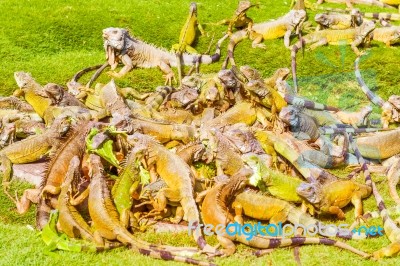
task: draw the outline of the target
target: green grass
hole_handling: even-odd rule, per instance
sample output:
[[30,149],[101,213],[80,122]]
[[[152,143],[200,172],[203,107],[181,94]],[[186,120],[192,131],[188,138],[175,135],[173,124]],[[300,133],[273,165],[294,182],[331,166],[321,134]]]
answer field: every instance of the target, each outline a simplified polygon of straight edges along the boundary
[[[52,82],[64,84],[79,70],[88,66],[102,63],[105,59],[102,45],[101,30],[107,27],[124,27],[130,29],[133,34],[148,42],[168,49],[177,41],[181,27],[185,20],[190,1],[174,0],[167,1],[155,0],[151,1],[139,0],[124,1],[94,0],[83,1],[71,0],[33,0],[29,1],[5,0],[0,2],[0,95],[9,95],[17,88],[13,76],[13,71],[28,71],[42,84]],[[137,255],[126,249],[120,249],[100,254],[58,252],[53,256],[44,255],[44,244],[34,231],[28,229],[26,225],[33,225],[35,220],[34,207],[29,213],[22,216],[16,214],[14,205],[0,192],[0,265],[134,265],[168,265],[173,264]],[[304,57],[298,54],[298,75],[301,94],[314,100],[352,110],[369,103],[357,85],[353,72],[353,64],[355,56],[349,47],[320,47],[312,52],[305,52]],[[383,45],[374,43],[368,51],[368,55],[361,63],[364,79],[383,99],[395,93],[400,94],[398,63],[400,52],[398,48],[387,48]],[[240,42],[235,51],[237,65],[247,64],[259,69],[264,76],[269,76],[279,67],[290,67],[290,51],[284,48],[282,39],[265,42],[267,50],[252,49],[249,41]],[[211,24],[232,15],[238,1],[227,1],[203,0],[198,3],[199,21],[204,24],[207,35],[199,37],[195,47],[199,52],[206,51],[214,35],[214,43],[227,28]],[[332,247],[306,246],[301,248],[301,259],[304,265],[376,265],[372,260],[362,260],[356,255]],[[249,248],[239,244],[237,253],[228,258],[217,258],[216,263],[224,265],[295,265],[292,249],[281,249],[261,258],[254,258]],[[162,74],[158,69],[136,69],[122,79],[116,81],[119,86],[130,86],[142,91],[150,91],[163,83]],[[251,9],[248,14],[258,23],[287,13],[289,1],[260,1],[260,8]],[[195,246],[194,241],[184,233],[178,236],[167,234],[160,235],[149,232],[137,236],[151,242]],[[364,241],[348,241],[352,245],[367,252],[372,252],[388,244],[389,240],[385,237]],[[374,177],[389,207],[394,204],[388,195],[385,177]],[[206,73],[217,72],[222,64],[218,63],[208,66],[202,66],[201,71]],[[353,223],[354,207],[346,207],[346,223]],[[376,210],[374,199],[370,198],[364,201],[365,210]],[[381,265],[394,265],[399,263],[399,258],[383,259]],[[14,182],[12,189],[21,193],[26,185]],[[360,6],[363,11],[382,11],[383,9]],[[325,217],[321,217],[325,223],[340,223]],[[350,171],[345,169],[335,172],[343,176]],[[215,238],[209,238],[210,244],[216,244]],[[103,75],[99,80],[104,82],[109,79]],[[380,219],[374,220],[371,224],[381,224]],[[315,12],[310,12],[309,19],[314,17]],[[341,5],[324,5],[337,8]],[[89,76],[81,79],[87,81]]]

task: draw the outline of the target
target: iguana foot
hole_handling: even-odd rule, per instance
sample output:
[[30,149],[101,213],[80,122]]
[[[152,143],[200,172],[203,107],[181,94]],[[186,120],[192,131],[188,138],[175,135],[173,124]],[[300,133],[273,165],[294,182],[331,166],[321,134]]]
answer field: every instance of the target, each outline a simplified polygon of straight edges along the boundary
[[114,71],[109,71],[105,73],[111,77],[116,78],[121,78],[122,76],[118,73]]
[[266,45],[262,43],[256,44],[253,43],[252,46],[253,48],[257,48],[266,49]]
[[164,85],[172,86],[172,82],[173,80],[176,85],[177,81],[176,78],[173,72],[171,72],[162,76],[165,78],[165,83]]

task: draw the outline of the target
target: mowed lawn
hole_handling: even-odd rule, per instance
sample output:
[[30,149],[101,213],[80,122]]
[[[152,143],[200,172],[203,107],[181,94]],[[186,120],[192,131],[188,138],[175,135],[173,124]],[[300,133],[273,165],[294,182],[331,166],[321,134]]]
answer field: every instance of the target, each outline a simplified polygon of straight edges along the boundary
[[[150,1],[138,0],[123,1],[93,0],[82,1],[72,0],[1,0],[0,8],[0,96],[10,95],[17,87],[13,77],[15,71],[28,71],[41,84],[52,82],[64,85],[78,71],[89,66],[103,63],[105,59],[102,41],[102,29],[109,27],[121,27],[129,29],[133,35],[155,45],[168,49],[177,42],[181,26],[185,22],[190,1],[174,0],[167,1],[155,0]],[[56,252],[51,256],[44,253],[45,245],[35,231],[28,228],[35,223],[35,207],[23,216],[16,214],[14,205],[0,191],[0,265],[170,265],[179,263],[161,261],[142,256],[124,248],[98,254],[61,252]],[[354,54],[348,46],[332,46],[306,52],[297,56],[300,93],[308,98],[349,110],[356,110],[370,103],[358,87],[353,72]],[[381,44],[373,42],[361,64],[364,77],[368,85],[385,99],[392,94],[400,94],[400,76],[398,72],[400,53],[398,47],[388,48]],[[256,68],[266,77],[272,75],[277,68],[290,66],[290,51],[283,46],[283,39],[264,42],[268,49],[252,49],[249,41],[244,41],[237,46],[235,57],[238,65],[248,64]],[[205,0],[198,2],[198,16],[207,34],[198,38],[195,47],[199,52],[205,52],[212,41],[212,52],[216,42],[226,30],[226,26],[214,25],[220,20],[232,17],[238,1],[219,1]],[[302,265],[377,265],[373,260],[364,260],[350,252],[324,246],[305,246],[300,249]],[[238,250],[233,256],[226,258],[216,258],[215,262],[221,265],[296,265],[293,255],[293,249],[280,249],[258,259],[252,254],[253,250],[238,244]],[[136,69],[123,78],[116,81],[119,86],[129,86],[142,91],[150,91],[165,82],[159,69]],[[259,8],[253,8],[248,13],[257,23],[281,16],[289,10],[289,1],[270,0],[260,2]],[[136,236],[150,242],[184,246],[195,246],[194,240],[185,233],[177,235],[146,232]],[[391,243],[385,236],[377,239],[346,242],[366,252],[372,252]],[[388,206],[394,205],[388,194],[387,182],[384,176],[373,176]],[[221,62],[207,66],[200,66],[203,73],[215,73],[221,68]],[[354,207],[347,206],[345,223],[351,224],[354,219]],[[374,198],[363,201],[365,210],[376,210]],[[12,189],[20,194],[29,185],[13,182]],[[395,265],[400,263],[399,257],[379,261],[383,265]],[[319,216],[324,223],[344,223],[327,217]],[[384,9],[359,6],[364,11],[384,11]],[[344,177],[351,169],[342,169],[334,172]],[[374,219],[368,225],[381,225],[380,219]],[[106,83],[109,79],[104,73],[99,80]],[[308,19],[313,20],[316,11],[310,11]],[[215,245],[217,240],[210,236],[209,243]],[[223,47],[223,58],[226,54],[226,42]],[[373,116],[380,117],[376,107]],[[323,6],[336,7],[342,6],[328,4]],[[81,81],[87,81],[90,77],[84,76]]]

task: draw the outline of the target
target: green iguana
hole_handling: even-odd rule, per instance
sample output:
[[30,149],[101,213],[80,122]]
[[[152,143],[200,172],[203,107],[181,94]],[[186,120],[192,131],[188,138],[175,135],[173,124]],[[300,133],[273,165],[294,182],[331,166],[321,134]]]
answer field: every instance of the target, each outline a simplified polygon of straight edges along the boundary
[[[162,49],[146,43],[130,35],[125,29],[119,28],[107,28],[103,30],[104,45],[106,52],[106,56],[112,70],[116,68],[119,62],[122,62],[124,66],[118,73],[114,72],[110,72],[111,77],[120,78],[136,67],[147,68],[159,67],[165,75],[166,83],[171,84],[174,76],[171,66],[177,66],[177,60],[176,55]],[[218,41],[216,51],[214,55],[190,55],[185,53],[182,55],[183,59],[182,65],[194,65],[200,62],[204,64],[210,64],[219,60],[220,56],[220,45],[227,36],[225,36]]]
[[284,36],[284,43],[285,47],[289,48],[291,34],[294,32],[298,33],[300,30],[302,24],[306,18],[306,12],[303,10],[292,10],[285,15],[279,18],[274,21],[270,21],[262,23],[257,23],[253,25],[251,33],[246,29],[236,32],[230,36],[230,41],[228,47],[228,54],[226,59],[222,67],[224,69],[226,68],[229,61],[233,68],[236,66],[234,59],[234,49],[237,44],[246,38],[252,39],[252,47],[254,48],[258,47],[265,48],[265,45],[260,43],[264,40],[276,39]]
[[248,17],[246,13],[251,7],[258,6],[253,4],[252,5],[250,1],[244,0],[246,1],[239,1],[237,9],[236,8],[235,13],[231,19],[225,19],[217,23],[218,24],[227,24],[228,26],[227,32],[229,36],[233,34],[233,28],[239,29],[243,29],[246,28],[250,33],[252,29],[253,21],[250,17]]
[[31,105],[37,114],[41,117],[43,117],[46,110],[52,103],[51,99],[48,96],[44,91],[41,85],[35,81],[33,77],[29,73],[23,72],[15,72],[14,77],[17,83],[19,90],[14,91],[14,96],[19,96],[23,95],[24,99]]
[[71,125],[71,120],[67,117],[61,117],[54,122],[50,128],[49,128],[42,134],[35,135],[14,143],[4,148],[0,152],[0,159],[3,170],[3,178],[2,185],[6,194],[18,205],[19,201],[15,202],[14,198],[10,196],[8,192],[9,182],[12,176],[12,164],[20,164],[34,162],[48,155],[51,150],[55,150],[69,130]]
[[196,35],[196,26],[200,31],[202,35],[204,35],[204,31],[200,23],[198,23],[197,12],[197,5],[195,2],[191,2],[189,10],[189,14],[185,23],[181,30],[179,38],[179,43],[172,46],[172,50],[175,51],[177,58],[176,62],[177,62],[178,75],[179,79],[179,84],[181,85],[182,76],[183,76],[182,72],[182,68],[181,61],[183,53],[186,52],[192,54],[199,54],[191,45],[195,41]]
[[318,47],[326,44],[335,45],[345,44],[350,45],[352,49],[358,57],[362,54],[357,47],[360,45],[369,41],[369,36],[371,32],[375,29],[375,23],[372,21],[366,21],[358,27],[350,29],[342,30],[323,30],[311,33],[305,36],[295,44],[291,47],[292,69],[292,73],[295,91],[298,91],[296,71],[296,55],[298,50],[306,45],[310,45],[310,51]]
[[219,183],[209,190],[202,204],[202,215],[204,223],[211,225],[213,230],[218,230],[217,238],[219,242],[223,247],[222,252],[226,255],[232,255],[236,249],[234,242],[239,242],[252,247],[260,249],[269,249],[308,244],[314,244],[331,245],[348,250],[366,258],[370,255],[358,250],[342,242],[333,240],[328,238],[315,238],[303,237],[281,238],[267,238],[259,235],[251,234],[251,236],[243,234],[237,234],[229,229],[233,227],[227,226],[235,222],[234,217],[230,210],[231,204],[235,201],[235,196],[242,192],[248,182],[247,176],[243,175],[238,175],[230,178],[229,181],[223,183]]
[[324,213],[328,213],[336,215],[339,220],[345,219],[344,213],[341,209],[346,206],[351,202],[355,208],[355,218],[359,218],[363,216],[362,199],[369,197],[371,193],[371,187],[364,184],[360,184],[350,180],[338,180],[333,182],[323,185],[316,181],[311,183],[301,183],[297,189],[298,194],[309,202],[320,211]]
[[372,36],[372,40],[381,42],[385,43],[386,47],[390,47],[392,45],[400,42],[400,26],[392,26],[390,27],[384,27],[375,29],[371,35]]
[[315,15],[314,19],[319,25],[317,29],[329,29],[342,30],[356,27],[361,25],[363,21],[363,18],[361,12],[357,9],[352,9],[350,14],[349,15],[345,14],[328,14],[324,13]]

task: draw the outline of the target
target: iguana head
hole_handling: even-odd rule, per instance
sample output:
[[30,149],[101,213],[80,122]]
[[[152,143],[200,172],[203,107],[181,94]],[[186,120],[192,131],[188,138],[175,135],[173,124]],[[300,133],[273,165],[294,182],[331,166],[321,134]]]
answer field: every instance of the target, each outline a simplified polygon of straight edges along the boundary
[[106,58],[112,69],[115,69],[118,63],[116,60],[116,53],[120,54],[126,47],[126,40],[129,36],[128,32],[124,29],[120,28],[114,28],[110,27],[110,28],[103,29],[103,35],[104,47],[106,54]]
[[300,122],[299,114],[301,110],[293,106],[288,106],[283,108],[282,109],[279,114],[279,118],[285,123],[291,126],[298,126]]
[[303,23],[306,19],[307,18],[307,14],[305,10],[292,10],[284,17],[288,20],[287,23],[293,27],[294,30],[295,28],[296,34],[299,34],[301,27]]
[[235,89],[238,85],[238,81],[235,76],[232,70],[226,69],[218,72],[218,77],[225,86],[229,89]]
[[353,8],[351,11],[350,16],[351,14],[352,27],[359,26],[363,23],[363,18],[362,14],[358,8]]
[[47,83],[43,88],[46,93],[52,101],[53,104],[57,104],[63,97],[64,93],[64,89],[59,85],[54,83]]
[[238,5],[238,7],[235,12],[236,15],[240,15],[240,14],[245,12],[251,7],[255,5],[252,5],[250,1],[240,1]]
[[194,2],[193,1],[190,5],[189,10],[189,14],[197,15],[197,4]]
[[321,191],[321,187],[317,182],[313,183],[315,182],[311,183],[302,183],[298,186],[296,190],[297,194],[308,201],[313,204],[316,204],[320,202],[321,201],[320,196]]
[[320,14],[316,14],[314,18],[315,21],[319,24],[325,27],[329,27],[332,23],[332,19],[328,14],[322,13]]
[[245,76],[247,80],[256,80],[261,79],[261,74],[256,69],[251,67],[247,65],[245,65],[240,67],[240,72]]
[[21,89],[31,82],[34,81],[33,77],[28,73],[20,71],[16,72],[14,72],[14,77],[19,88],[21,88]]
[[357,29],[356,39],[365,39],[375,28],[375,22],[373,21],[364,21]]
[[51,126],[51,130],[55,133],[58,138],[65,136],[71,127],[71,125],[72,119],[68,116],[58,116],[54,121]]

